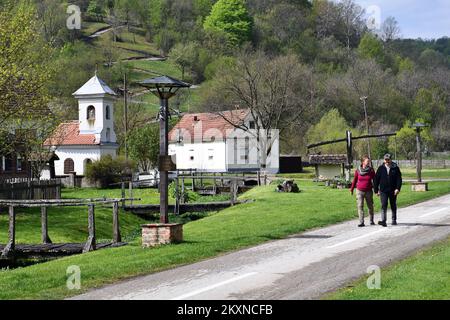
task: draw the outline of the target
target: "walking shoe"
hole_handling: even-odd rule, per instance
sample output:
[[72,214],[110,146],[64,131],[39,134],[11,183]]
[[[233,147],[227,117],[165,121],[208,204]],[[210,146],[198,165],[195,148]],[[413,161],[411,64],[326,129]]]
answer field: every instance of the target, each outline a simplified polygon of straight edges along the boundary
[[379,220],[378,224],[384,227],[388,227],[387,226],[386,222],[380,221]]
[[361,224],[359,224],[358,227],[365,227],[365,224],[363,223]]
[[393,225],[395,226],[398,225],[396,221],[393,221],[392,224]]
[[376,225],[374,221],[370,221],[372,222],[369,224],[373,225],[371,226]]

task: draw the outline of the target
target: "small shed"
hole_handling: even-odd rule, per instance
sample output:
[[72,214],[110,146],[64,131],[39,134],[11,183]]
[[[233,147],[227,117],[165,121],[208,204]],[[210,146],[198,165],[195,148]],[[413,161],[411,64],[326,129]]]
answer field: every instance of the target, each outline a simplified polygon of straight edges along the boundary
[[279,173],[283,174],[286,173],[301,173],[303,170],[302,157],[298,155],[280,155],[279,166]]
[[314,166],[315,170],[316,178],[320,180],[328,180],[332,179],[345,177],[345,166],[347,162],[347,156],[343,154],[328,154],[326,155],[310,155],[309,160],[310,164]]

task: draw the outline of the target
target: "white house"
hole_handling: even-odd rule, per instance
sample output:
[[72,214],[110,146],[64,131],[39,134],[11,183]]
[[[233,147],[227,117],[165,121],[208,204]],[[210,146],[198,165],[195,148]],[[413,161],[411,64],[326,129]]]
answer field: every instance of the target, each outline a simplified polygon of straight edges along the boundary
[[63,123],[56,129],[54,133],[44,144],[54,150],[59,159],[55,164],[55,172],[56,176],[63,176],[68,174],[74,172],[78,175],[84,175],[87,164],[100,159],[104,155],[116,156],[118,147],[113,121],[114,117],[114,107],[113,109],[116,93],[95,75],[72,95],[78,100],[79,108],[79,120]]
[[[279,139],[277,130],[273,130],[272,136],[268,139],[270,148],[265,148],[261,142],[266,141],[260,134],[260,142],[258,147],[255,121],[248,110],[234,110],[215,113],[200,113],[184,115],[180,121],[169,133],[169,154],[175,157],[177,169],[182,170],[188,170],[192,169],[203,172],[259,171],[265,165],[265,171],[276,173],[279,169]],[[263,155],[267,149],[271,149],[265,161]]]

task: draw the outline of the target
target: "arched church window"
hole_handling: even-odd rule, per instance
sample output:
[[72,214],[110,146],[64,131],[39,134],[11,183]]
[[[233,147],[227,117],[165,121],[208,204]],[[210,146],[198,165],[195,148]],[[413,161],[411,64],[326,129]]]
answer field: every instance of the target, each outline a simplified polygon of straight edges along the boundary
[[64,161],[64,174],[70,174],[68,173],[74,172],[74,161],[70,158],[69,158]]
[[85,172],[87,168],[87,167],[91,165],[93,163],[91,159],[85,159],[84,164]]
[[105,116],[107,120],[110,120],[110,107],[108,106],[106,106]]
[[87,120],[95,120],[95,107],[93,106],[89,106],[87,110]]

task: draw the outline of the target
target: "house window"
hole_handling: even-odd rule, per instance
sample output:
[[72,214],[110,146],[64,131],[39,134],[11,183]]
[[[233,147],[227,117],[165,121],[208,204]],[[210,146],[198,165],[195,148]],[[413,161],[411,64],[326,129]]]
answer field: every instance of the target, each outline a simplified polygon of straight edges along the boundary
[[110,120],[110,107],[108,106],[106,106],[105,116],[106,120]]
[[91,105],[87,109],[87,120],[95,120],[96,115],[95,114],[95,107]]
[[249,124],[249,129],[255,129],[256,128],[255,121],[250,121]]
[[3,157],[3,171],[8,172],[12,172],[14,168],[13,163],[13,158],[9,155],[10,156]]
[[213,160],[214,158],[213,154],[212,156],[211,154],[208,158],[209,160]]
[[68,173],[74,172],[74,161],[70,158],[69,158],[64,161],[64,174],[70,174]]
[[16,171],[19,172],[23,171],[23,161],[20,155],[17,156],[16,167]]

